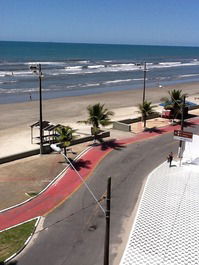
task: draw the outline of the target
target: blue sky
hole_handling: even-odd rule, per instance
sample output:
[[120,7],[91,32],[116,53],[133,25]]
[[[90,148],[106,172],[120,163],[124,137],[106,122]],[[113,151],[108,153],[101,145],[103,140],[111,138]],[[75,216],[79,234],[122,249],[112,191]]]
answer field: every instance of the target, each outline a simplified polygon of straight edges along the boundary
[[194,46],[199,46],[199,32],[198,28],[199,12],[199,0],[69,0],[36,0],[32,1],[28,0],[0,0],[0,15],[1,21],[0,40],[13,40],[67,42],[102,43],[133,44],[181,45]]

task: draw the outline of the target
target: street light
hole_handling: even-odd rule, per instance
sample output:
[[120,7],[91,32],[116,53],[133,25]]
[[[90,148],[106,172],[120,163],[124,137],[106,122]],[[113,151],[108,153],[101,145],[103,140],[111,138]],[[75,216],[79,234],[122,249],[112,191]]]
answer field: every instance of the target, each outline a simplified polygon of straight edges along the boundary
[[39,118],[40,134],[40,155],[43,154],[43,136],[42,115],[42,92],[41,83],[41,79],[43,76],[42,72],[41,71],[41,64],[37,64],[39,65],[34,65],[30,66],[30,70],[35,74],[38,75],[39,79],[39,110],[40,114],[39,117],[41,118]]
[[[183,131],[184,127],[184,121],[185,103],[186,95],[183,95],[183,99],[181,107],[181,131]],[[179,144],[178,157],[180,158],[180,162],[182,159],[182,140],[180,140]],[[181,162],[179,163],[181,164]]]
[[144,106],[145,97],[146,83],[146,70],[147,72],[146,66],[146,62],[144,62],[144,70],[143,68],[144,74],[144,78],[143,91],[143,101],[142,102]]
[[86,188],[92,196],[93,198],[96,202],[99,207],[102,211],[106,219],[105,241],[104,244],[104,265],[109,265],[109,254],[110,236],[110,212],[111,194],[111,177],[108,178],[107,189],[107,195],[106,206],[106,210],[103,208],[93,193],[88,185],[84,180],[83,178],[79,173],[71,162],[70,159],[61,152],[61,148],[55,144],[51,144],[50,147],[55,151],[63,155],[69,164],[73,169],[81,180],[85,186]]

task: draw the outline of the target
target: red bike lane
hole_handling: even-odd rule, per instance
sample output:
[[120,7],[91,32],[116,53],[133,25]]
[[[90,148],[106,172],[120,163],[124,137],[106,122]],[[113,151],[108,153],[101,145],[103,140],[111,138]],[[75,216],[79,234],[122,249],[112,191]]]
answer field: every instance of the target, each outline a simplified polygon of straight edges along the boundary
[[[25,202],[25,203],[0,212],[0,231],[19,224],[26,221],[39,216],[44,216],[62,203],[82,185],[82,181],[73,169],[69,167],[63,175],[61,176],[54,182],[49,187],[36,197],[29,201]],[[86,180],[92,172],[104,157],[110,152],[114,150],[114,146],[120,146],[129,144],[146,139],[168,133],[181,127],[177,125],[175,126],[170,126],[159,128],[158,130],[149,132],[143,132],[132,137],[127,139],[119,140],[114,141],[114,143],[109,145],[105,143],[105,146],[101,145],[95,146],[82,155],[74,164],[82,178]],[[199,119],[195,119],[190,121],[194,124],[199,124]]]

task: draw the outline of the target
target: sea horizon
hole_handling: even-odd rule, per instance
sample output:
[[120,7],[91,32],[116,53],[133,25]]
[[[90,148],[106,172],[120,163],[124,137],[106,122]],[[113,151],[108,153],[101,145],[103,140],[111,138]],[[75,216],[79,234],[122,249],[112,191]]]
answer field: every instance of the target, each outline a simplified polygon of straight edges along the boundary
[[167,47],[174,47],[191,48],[199,48],[199,44],[198,46],[193,45],[189,45],[169,44],[139,44],[133,43],[135,44],[125,43],[106,43],[88,42],[74,42],[56,41],[43,41],[25,40],[0,40],[0,42],[15,42],[38,43],[44,43],[61,44],[77,44],[100,45],[111,45],[128,46],[150,46]]

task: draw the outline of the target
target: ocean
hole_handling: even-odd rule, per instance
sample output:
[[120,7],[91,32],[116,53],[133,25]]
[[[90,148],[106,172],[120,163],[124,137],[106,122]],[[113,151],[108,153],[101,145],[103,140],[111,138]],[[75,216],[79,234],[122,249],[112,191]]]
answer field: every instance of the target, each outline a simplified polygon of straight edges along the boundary
[[30,69],[31,65],[41,64],[42,72],[42,94],[44,99],[56,98],[66,96],[74,96],[130,89],[138,89],[143,87],[143,64],[145,61],[147,66],[146,79],[146,87],[163,87],[171,84],[199,81],[199,47],[150,46],[148,45],[119,45],[97,44],[48,43],[36,42],[20,42],[0,41],[0,104],[15,102],[21,102],[30,100],[30,94],[33,101],[38,99],[38,76],[33,73]]

